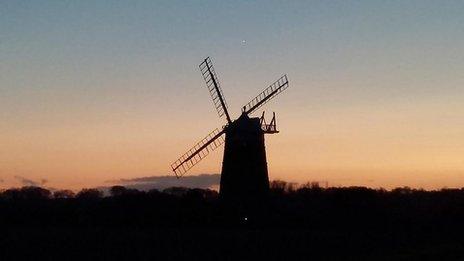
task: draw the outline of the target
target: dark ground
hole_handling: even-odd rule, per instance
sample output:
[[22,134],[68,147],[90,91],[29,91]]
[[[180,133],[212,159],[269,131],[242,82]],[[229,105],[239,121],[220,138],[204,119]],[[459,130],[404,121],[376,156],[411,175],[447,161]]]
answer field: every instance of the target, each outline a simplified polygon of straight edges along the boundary
[[146,193],[117,188],[112,191],[113,196],[102,198],[98,192],[90,190],[75,195],[63,193],[54,195],[39,188],[26,188],[0,193],[0,260],[28,259],[33,260],[104,260],[117,259],[140,260],[174,260],[178,259],[203,260],[277,259],[284,260],[464,260],[464,190],[444,190],[429,192],[404,188],[388,191],[363,188],[330,188],[306,187],[294,191],[285,184],[274,184],[269,200],[256,205],[244,206],[225,206],[213,191],[174,189],[163,192],[152,191]]

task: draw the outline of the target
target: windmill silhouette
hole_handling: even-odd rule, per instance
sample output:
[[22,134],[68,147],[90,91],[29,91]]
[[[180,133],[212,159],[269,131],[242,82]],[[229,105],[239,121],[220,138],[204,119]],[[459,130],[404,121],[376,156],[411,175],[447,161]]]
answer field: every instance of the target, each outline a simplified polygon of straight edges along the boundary
[[265,122],[264,111],[260,117],[250,117],[249,115],[258,109],[271,99],[283,91],[288,87],[288,80],[285,74],[258,95],[242,108],[241,116],[232,122],[229,114],[226,102],[210,58],[208,56],[199,66],[216,109],[220,118],[225,115],[227,122],[221,129],[215,129],[173,163],[171,167],[177,178],[181,177],[190,169],[225,142],[223,161],[220,185],[220,197],[227,199],[246,199],[252,197],[261,197],[267,194],[269,187],[269,182],[265,148],[264,134],[277,134],[275,112],[269,124]]

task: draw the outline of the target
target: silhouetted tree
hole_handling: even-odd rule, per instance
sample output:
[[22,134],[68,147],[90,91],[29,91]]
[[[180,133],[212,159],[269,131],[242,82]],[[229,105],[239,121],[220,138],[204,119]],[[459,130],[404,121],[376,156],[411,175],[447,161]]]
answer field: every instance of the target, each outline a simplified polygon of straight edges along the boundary
[[147,193],[147,195],[153,196],[157,196],[161,194],[163,192],[161,192],[157,189],[150,189]]
[[103,197],[103,192],[97,189],[93,189],[85,188],[83,189],[77,193],[76,198],[83,199],[98,199]]
[[301,185],[300,184],[300,188],[311,189],[317,190],[321,189],[319,182],[307,182],[309,183],[305,183]]
[[183,195],[184,197],[190,199],[205,200],[213,200],[218,198],[218,193],[215,191],[208,189],[202,189],[196,188],[194,189],[190,189],[184,194]]
[[3,192],[2,194],[5,199],[14,200],[20,200],[18,199],[27,200],[42,200],[49,199],[51,195],[51,193],[49,190],[39,187],[30,186],[26,186],[18,189],[16,188],[9,189]]
[[406,187],[397,188],[393,189],[392,192],[394,194],[403,194],[401,195],[410,194],[415,191],[409,187],[405,186]]
[[17,188],[11,188],[2,192],[1,197],[8,200],[20,199],[20,190]]
[[136,189],[128,188],[121,186],[117,185],[119,186],[114,186],[110,188],[110,195],[114,197],[121,196],[133,196],[142,194],[144,193]]
[[53,197],[58,199],[59,198],[64,199],[69,198],[73,198],[75,197],[75,193],[73,191],[69,190],[58,190],[53,193]]
[[164,193],[175,196],[182,196],[186,194],[189,190],[188,188],[182,187],[171,187],[163,190],[163,194]]
[[280,194],[291,192],[293,192],[296,188],[296,183],[292,183],[280,180],[275,180],[270,182],[270,188],[272,192]]
[[215,190],[208,189],[204,189],[203,192],[203,197],[206,199],[212,199],[210,200],[218,199],[219,195],[219,193]]
[[118,186],[113,186],[110,188],[110,192],[111,196],[120,196],[124,194],[127,190],[124,186],[116,185]]

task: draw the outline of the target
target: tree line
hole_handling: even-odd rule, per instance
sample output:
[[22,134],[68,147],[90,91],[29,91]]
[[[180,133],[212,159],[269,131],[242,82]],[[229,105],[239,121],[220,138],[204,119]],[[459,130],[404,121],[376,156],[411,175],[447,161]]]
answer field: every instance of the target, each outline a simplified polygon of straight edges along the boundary
[[316,227],[320,225],[334,227],[360,225],[373,227],[400,226],[417,228],[432,224],[448,227],[460,228],[464,215],[464,189],[445,189],[430,191],[405,187],[390,190],[361,187],[336,187],[324,188],[315,183],[310,183],[298,186],[284,181],[272,181],[269,195],[265,201],[251,204],[228,205],[221,201],[217,191],[206,189],[194,189],[175,187],[159,190],[155,189],[144,191],[118,186],[110,187],[108,196],[98,189],[82,189],[76,193],[70,190],[59,190],[51,191],[44,188],[30,186],[0,191],[0,225],[31,224],[55,225],[59,224],[78,225],[100,225],[104,226],[112,224],[146,226],[166,225],[205,226],[230,225],[265,226],[278,226],[289,227],[293,226]]
[[281,181],[273,181],[269,195],[265,200],[251,204],[230,205],[223,202],[216,191],[207,189],[192,189],[177,187],[160,190],[141,191],[120,186],[111,187],[106,194],[97,189],[83,189],[77,192],[66,190],[51,191],[40,187],[25,187],[5,190],[0,192],[0,250],[0,260],[19,259],[18,254],[30,259],[48,257],[53,260],[73,257],[78,260],[109,259],[117,258],[151,260],[165,257],[170,260],[181,259],[206,259],[221,260],[248,259],[341,260],[427,260],[446,259],[461,260],[464,255],[462,236],[464,229],[464,189],[445,189],[430,191],[405,187],[389,190],[360,187],[320,187],[316,182],[299,186]]

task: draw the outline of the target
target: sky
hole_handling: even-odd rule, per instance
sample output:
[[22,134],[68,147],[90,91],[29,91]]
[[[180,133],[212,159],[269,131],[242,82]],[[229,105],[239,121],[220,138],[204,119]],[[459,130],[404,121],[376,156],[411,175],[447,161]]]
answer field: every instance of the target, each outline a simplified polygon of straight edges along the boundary
[[[275,110],[279,134],[265,136],[270,178],[302,183],[310,181],[328,182],[329,186],[362,186],[390,188],[401,186],[430,189],[464,186],[464,3],[459,1],[190,1],[0,1],[0,188],[32,184],[74,189],[104,185],[116,180],[171,175],[170,164],[211,131],[225,124],[225,118],[218,118],[198,68],[204,58],[210,55],[219,78],[232,118],[238,117],[242,106],[286,72],[289,78],[289,88],[263,107],[269,118]],[[220,173],[222,154],[221,149],[206,158],[186,175],[211,174]]]

